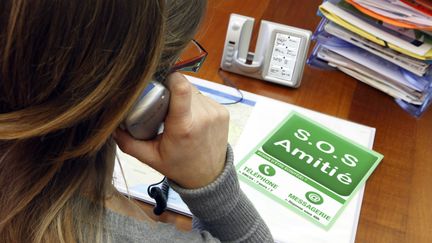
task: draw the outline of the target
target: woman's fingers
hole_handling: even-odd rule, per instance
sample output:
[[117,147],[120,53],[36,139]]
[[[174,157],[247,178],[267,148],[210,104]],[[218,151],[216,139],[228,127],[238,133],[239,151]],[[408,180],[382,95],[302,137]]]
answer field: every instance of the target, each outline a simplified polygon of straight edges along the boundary
[[118,146],[124,153],[128,154],[145,163],[152,167],[154,166],[153,164],[158,162],[160,159],[158,148],[158,140],[143,141],[135,139],[128,133],[119,128],[118,128],[113,135],[114,138]]
[[173,73],[167,80],[166,84],[170,92],[170,104],[167,116],[164,125],[164,132],[156,139],[148,141],[139,141],[134,139],[123,131],[118,131],[115,137],[120,148],[125,152],[133,156],[152,167],[184,187],[189,188],[196,188],[204,186],[215,180],[222,170],[224,165],[228,134],[229,114],[225,108],[211,99],[199,93],[197,89],[191,85],[187,79],[181,74]]

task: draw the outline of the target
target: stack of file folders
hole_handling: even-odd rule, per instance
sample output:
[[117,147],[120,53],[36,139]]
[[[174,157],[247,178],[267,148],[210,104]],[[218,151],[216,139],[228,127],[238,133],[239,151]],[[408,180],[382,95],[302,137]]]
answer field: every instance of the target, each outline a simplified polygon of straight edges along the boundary
[[323,17],[313,36],[316,44],[312,53],[307,63],[315,67],[339,70],[393,97],[400,106],[414,116],[418,117],[425,111],[432,101],[432,0],[329,0],[322,3],[319,8],[319,14]]

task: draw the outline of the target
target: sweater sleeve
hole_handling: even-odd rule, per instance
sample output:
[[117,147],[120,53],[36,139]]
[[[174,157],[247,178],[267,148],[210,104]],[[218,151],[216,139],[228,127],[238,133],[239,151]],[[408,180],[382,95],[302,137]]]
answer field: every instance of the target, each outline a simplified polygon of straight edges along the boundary
[[252,204],[240,188],[235,168],[233,164],[233,153],[232,148],[228,145],[225,168],[219,177],[212,183],[202,188],[194,189],[185,189],[170,180],[170,186],[177,192],[178,192],[183,200],[188,206],[194,216],[193,221],[193,228],[201,231],[204,230],[209,232],[215,237],[224,242],[273,242],[269,229]]

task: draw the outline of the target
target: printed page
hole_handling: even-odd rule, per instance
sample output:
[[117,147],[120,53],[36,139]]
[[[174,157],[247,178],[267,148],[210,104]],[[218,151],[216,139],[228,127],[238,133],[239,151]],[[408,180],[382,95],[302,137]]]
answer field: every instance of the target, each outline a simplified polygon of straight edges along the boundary
[[[309,243],[345,243],[354,242],[360,212],[364,186],[357,192],[348,204],[334,224],[329,230],[324,229],[312,223],[303,217],[279,204],[242,181],[241,186],[243,190],[250,199],[268,225],[274,237],[277,242],[298,243],[296,242]],[[375,133],[375,129],[370,127],[354,123],[285,103],[264,97],[260,97],[240,140],[235,151],[236,165],[262,140],[292,111],[295,111],[326,126],[329,129],[336,130],[341,134],[350,139],[369,148],[372,148]]]

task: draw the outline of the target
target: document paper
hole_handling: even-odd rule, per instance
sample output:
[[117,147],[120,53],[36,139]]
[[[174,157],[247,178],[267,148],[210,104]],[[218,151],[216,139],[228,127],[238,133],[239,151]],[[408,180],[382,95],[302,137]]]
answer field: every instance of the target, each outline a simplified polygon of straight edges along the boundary
[[[262,96],[243,91],[245,101],[237,106],[228,106],[231,115],[230,134],[230,139],[234,144],[234,157],[236,166],[258,142],[266,137],[290,112],[295,111],[323,124],[328,128],[335,130],[347,137],[369,148],[374,144],[375,129],[370,127],[350,122]],[[272,200],[244,182],[240,180],[241,188],[250,199],[270,229],[276,242],[293,243],[301,242],[306,243],[354,243],[363,195],[364,185],[356,193],[332,227],[328,231],[314,224],[291,210]],[[162,175],[142,163],[118,150],[119,159],[125,173],[122,173],[118,162],[114,172],[114,184],[118,190],[135,198],[152,203],[154,202],[147,194],[146,190],[148,185],[162,179]],[[233,88],[204,80],[191,77],[186,77],[193,83],[205,94],[219,100],[225,97],[221,102],[230,101],[238,94]],[[175,192],[170,190],[168,208],[183,214],[190,215],[190,211]],[[215,93],[211,91],[217,90],[221,93]]]

